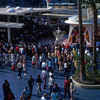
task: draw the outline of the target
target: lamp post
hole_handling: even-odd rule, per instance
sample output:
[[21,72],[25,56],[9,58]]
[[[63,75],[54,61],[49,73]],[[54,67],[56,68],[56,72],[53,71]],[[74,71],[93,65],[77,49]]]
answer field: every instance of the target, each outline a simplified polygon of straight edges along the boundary
[[83,81],[81,80],[86,80],[85,70],[84,61],[84,54],[83,41],[83,31],[82,20],[81,7],[81,0],[77,0],[78,13],[79,21],[79,32],[80,46],[80,80]]

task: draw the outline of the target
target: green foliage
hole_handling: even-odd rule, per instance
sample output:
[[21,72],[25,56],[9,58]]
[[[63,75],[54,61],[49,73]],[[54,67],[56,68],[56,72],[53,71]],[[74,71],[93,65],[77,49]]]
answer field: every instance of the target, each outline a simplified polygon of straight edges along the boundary
[[91,10],[100,9],[100,0],[82,0],[81,3],[83,8],[88,8],[89,7],[93,9]]
[[[78,55],[74,55],[73,57],[75,62],[76,60],[77,62],[77,66],[74,77],[73,77],[76,81],[81,83],[84,84],[91,84],[89,85],[93,84],[97,84],[98,82],[99,79],[100,81],[100,70],[96,70],[94,74],[93,69],[93,67],[96,66],[96,65],[92,63],[92,59],[93,61],[92,57],[90,57],[85,54],[84,57],[84,61],[86,61],[85,67],[86,79],[88,81],[80,81],[80,57]],[[100,82],[99,83],[100,85]]]

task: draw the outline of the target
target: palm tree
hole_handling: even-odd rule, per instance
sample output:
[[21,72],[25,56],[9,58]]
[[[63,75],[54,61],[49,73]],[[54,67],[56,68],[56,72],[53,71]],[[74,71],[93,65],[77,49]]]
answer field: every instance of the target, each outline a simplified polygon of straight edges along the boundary
[[93,13],[93,64],[95,64],[95,66],[93,67],[93,71],[94,73],[97,69],[97,65],[96,52],[96,45],[97,31],[97,19],[98,13],[98,9],[100,9],[100,5],[98,4],[100,4],[100,0],[82,0],[82,5],[86,6],[85,7],[85,8],[89,8],[88,7],[92,9]]
[[85,70],[84,61],[84,55],[83,42],[83,31],[82,20],[81,7],[81,1],[79,0],[77,0],[78,11],[79,21],[79,30],[80,44],[80,80],[83,81],[84,80],[85,82],[86,78]]

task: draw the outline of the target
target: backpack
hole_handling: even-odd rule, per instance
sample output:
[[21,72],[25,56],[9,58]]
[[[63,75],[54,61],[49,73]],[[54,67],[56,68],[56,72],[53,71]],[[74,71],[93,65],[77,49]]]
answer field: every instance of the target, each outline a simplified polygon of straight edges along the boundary
[[8,98],[7,96],[8,100],[10,100],[12,99],[12,93],[8,94]]

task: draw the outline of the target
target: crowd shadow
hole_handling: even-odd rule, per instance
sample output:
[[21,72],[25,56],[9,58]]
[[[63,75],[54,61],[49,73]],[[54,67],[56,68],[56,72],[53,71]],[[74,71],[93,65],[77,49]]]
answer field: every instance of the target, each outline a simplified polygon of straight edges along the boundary
[[73,100],[86,100],[84,99],[80,99],[76,97],[75,96]]

